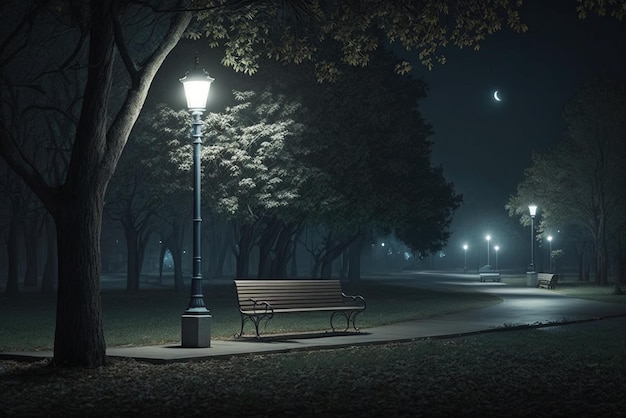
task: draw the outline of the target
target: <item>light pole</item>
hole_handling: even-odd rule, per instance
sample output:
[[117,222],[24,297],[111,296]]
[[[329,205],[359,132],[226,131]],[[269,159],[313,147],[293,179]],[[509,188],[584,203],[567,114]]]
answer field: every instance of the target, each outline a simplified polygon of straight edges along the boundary
[[498,264],[498,256],[500,247],[497,244],[494,248],[496,252],[496,270],[498,270],[499,269]]
[[491,236],[489,235],[486,236],[487,244],[487,265],[491,266],[490,265],[490,244]]
[[467,255],[468,245],[466,244],[463,245],[464,255],[464,273],[468,272],[467,271]]
[[553,238],[552,236],[548,236],[547,239],[549,243],[549,271],[551,274],[552,270],[552,242]]
[[534,219],[536,215],[537,207],[536,205],[532,204],[528,206],[531,219],[531,256],[530,271],[533,272],[535,271],[534,258]]
[[195,67],[179,80],[183,83],[188,108],[192,116],[193,158],[193,258],[191,285],[191,291],[188,306],[181,318],[182,340],[182,346],[195,348],[202,347],[210,347],[211,331],[211,322],[212,318],[204,303],[202,285],[201,260],[201,166],[200,155],[202,143],[202,125],[201,116],[205,109],[211,84],[214,80],[203,70],[199,68],[199,61],[196,55]]

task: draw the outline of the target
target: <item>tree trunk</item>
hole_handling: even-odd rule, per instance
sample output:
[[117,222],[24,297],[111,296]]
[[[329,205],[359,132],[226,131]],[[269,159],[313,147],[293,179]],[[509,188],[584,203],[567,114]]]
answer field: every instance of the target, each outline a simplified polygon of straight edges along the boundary
[[290,270],[289,275],[294,278],[298,277],[298,272],[297,251],[297,241],[295,241],[293,246],[293,250],[290,259],[291,261],[290,266]]
[[163,270],[164,264],[164,257],[168,249],[168,244],[172,237],[170,236],[166,238],[162,238],[160,241],[159,260],[159,276],[158,281],[159,285],[162,285]]
[[319,272],[321,268],[322,261],[320,257],[313,256],[313,264],[310,270],[309,275],[314,279],[318,278]]
[[222,242],[215,254],[216,256],[215,260],[214,267],[212,274],[213,277],[224,277],[224,266],[225,262],[229,249],[230,245],[222,239]]
[[283,278],[287,277],[287,267],[290,260],[295,254],[295,244],[293,226],[285,226],[276,244],[275,255],[272,261],[272,276],[278,278]]
[[281,225],[281,222],[276,219],[273,215],[265,224],[265,228],[260,235],[258,240],[259,258],[257,277],[260,278],[272,278],[273,273],[272,270],[272,251],[277,239]]
[[[249,277],[249,271],[250,255],[254,242],[253,231],[253,227],[245,223],[235,235],[240,237],[237,242],[238,246],[237,250],[236,267],[236,278],[245,278]],[[235,224],[233,228],[237,228]]]
[[49,215],[46,215],[45,222],[46,246],[46,258],[42,280],[42,291],[45,293],[51,293],[55,291],[58,279],[58,261],[57,248],[56,231],[54,221]]
[[606,285],[608,282],[608,261],[606,243],[603,241],[601,241],[598,246],[596,256],[596,283],[600,285]]
[[359,284],[361,272],[361,258],[362,246],[364,242],[364,238],[361,233],[358,238],[355,239],[349,247],[348,262],[348,278],[350,281],[352,287],[355,288]]
[[172,226],[172,237],[168,241],[168,246],[172,256],[174,267],[174,284],[175,290],[179,291],[184,290],[185,285],[184,285],[182,253],[183,251],[184,227],[184,222],[177,220],[175,220]]
[[127,291],[133,293],[139,291],[141,274],[145,255],[145,250],[152,232],[149,221],[150,215],[146,215],[145,219],[139,225],[135,222],[135,218],[130,209],[121,217],[120,221],[124,229],[127,249]]
[[332,263],[334,259],[328,258],[326,256],[322,262],[320,270],[320,278],[323,279],[331,279],[332,277]]
[[348,257],[348,248],[346,248],[342,251],[341,256],[340,272],[339,275],[340,279],[344,280],[347,278],[349,266]]
[[59,280],[57,296],[57,312],[54,351],[54,364],[60,366],[98,367],[106,364],[105,343],[102,325],[100,290],[99,284],[100,272],[100,246],[102,213],[105,184],[100,187],[83,187],[80,194],[76,195],[54,214],[57,230],[58,257],[59,263]]
[[327,239],[326,244],[325,253],[322,259],[321,272],[321,278],[326,279],[331,278],[332,274],[332,262],[338,258],[349,245],[353,242],[357,235],[350,238],[338,240],[333,240]]
[[15,216],[12,216],[10,220],[7,244],[7,257],[8,269],[7,276],[6,295],[13,296],[19,294],[19,277],[18,273],[19,261],[19,238],[18,236],[19,222]]
[[38,247],[40,232],[38,222],[33,215],[25,220],[25,224],[23,225],[24,237],[24,243],[26,262],[26,269],[24,275],[24,287],[36,287],[38,284],[38,266],[39,262],[38,255]]
[[332,276],[332,265],[333,261],[337,259],[342,253],[345,248],[345,244],[338,244],[331,248],[327,249],[327,251],[323,259],[321,267],[321,279],[330,279]]
[[620,250],[618,256],[616,257],[617,271],[615,277],[615,282],[613,292],[613,294],[622,296],[623,292],[621,288],[621,284],[623,281],[624,274],[626,273],[626,255],[623,251],[623,245],[621,241],[619,246]]
[[72,156],[67,172],[65,185],[53,191],[54,198],[47,196],[44,203],[55,219],[57,234],[59,275],[54,353],[54,363],[59,366],[99,367],[106,363],[106,350],[102,324],[100,289],[101,254],[100,249],[103,208],[106,189],[128,135],[122,130],[112,135],[117,141],[109,140],[107,111],[111,94],[113,65],[115,56],[113,21],[114,5],[93,2],[90,11],[89,65],[82,106],[72,150]]
[[124,227],[127,250],[127,284],[126,288],[127,292],[134,293],[139,292],[140,282],[140,271],[139,260],[138,239],[138,235],[133,226],[126,223],[127,222],[121,221]]

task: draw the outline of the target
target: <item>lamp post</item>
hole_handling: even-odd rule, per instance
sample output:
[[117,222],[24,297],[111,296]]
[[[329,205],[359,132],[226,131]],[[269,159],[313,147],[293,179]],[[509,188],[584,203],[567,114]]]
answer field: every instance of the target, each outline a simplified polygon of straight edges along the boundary
[[494,248],[496,252],[496,270],[498,270],[499,269],[498,264],[498,256],[500,247],[497,244]]
[[491,236],[489,235],[486,236],[487,244],[487,265],[490,265],[490,244]]
[[553,237],[552,236],[548,236],[547,239],[549,243],[549,271],[551,274],[552,270],[552,241]]
[[534,258],[534,219],[536,215],[537,207],[536,205],[532,204],[528,206],[531,219],[531,256],[530,271],[533,272],[535,271]]
[[182,347],[210,347],[211,329],[211,315],[204,302],[202,286],[201,259],[201,166],[200,155],[202,143],[202,125],[201,116],[205,109],[211,84],[214,80],[203,70],[199,68],[199,61],[196,55],[195,67],[179,80],[183,83],[188,108],[192,116],[193,158],[193,258],[191,285],[191,291],[188,306],[181,318],[182,340]]
[[468,245],[466,244],[463,245],[464,255],[464,273],[468,272],[467,271],[467,255]]

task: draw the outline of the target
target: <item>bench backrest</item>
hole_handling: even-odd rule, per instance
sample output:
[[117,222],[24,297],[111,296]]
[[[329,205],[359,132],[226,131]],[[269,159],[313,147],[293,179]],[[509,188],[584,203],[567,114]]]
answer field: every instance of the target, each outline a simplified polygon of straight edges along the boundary
[[557,274],[547,273],[538,273],[538,280],[552,280],[553,278],[557,278],[558,280],[558,276]]
[[350,305],[350,300],[343,301],[341,284],[339,280],[235,280],[239,306],[242,311],[254,309],[254,303],[250,299],[267,302],[276,310],[281,309],[332,307]]

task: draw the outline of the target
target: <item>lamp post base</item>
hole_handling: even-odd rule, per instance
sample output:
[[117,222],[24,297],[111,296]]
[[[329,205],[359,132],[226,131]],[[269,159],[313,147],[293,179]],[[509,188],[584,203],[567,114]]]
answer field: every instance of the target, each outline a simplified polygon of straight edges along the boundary
[[197,314],[193,315],[187,314],[183,314],[181,320],[182,348],[205,348],[210,347],[211,334],[212,316],[209,314]]
[[538,283],[538,273],[534,271],[530,271],[526,272],[526,281],[527,287],[537,287]]

